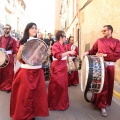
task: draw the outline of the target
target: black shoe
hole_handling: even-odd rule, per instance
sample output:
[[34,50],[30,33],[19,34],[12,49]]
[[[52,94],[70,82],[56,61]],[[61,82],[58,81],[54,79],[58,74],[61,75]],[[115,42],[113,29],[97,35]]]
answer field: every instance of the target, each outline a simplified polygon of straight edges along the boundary
[[35,118],[30,119],[33,120],[35,120]]

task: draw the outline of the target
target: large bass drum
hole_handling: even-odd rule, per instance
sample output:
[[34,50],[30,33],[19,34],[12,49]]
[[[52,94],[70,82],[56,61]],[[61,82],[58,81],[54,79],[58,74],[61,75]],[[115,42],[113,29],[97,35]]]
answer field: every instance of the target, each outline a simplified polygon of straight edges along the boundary
[[8,55],[4,49],[2,48],[0,48],[0,68],[2,68],[6,67],[9,63],[10,59]]
[[25,44],[25,48],[22,53],[22,58],[24,62],[32,66],[37,66],[42,65],[42,63],[46,60],[48,55],[47,52],[48,48],[46,43],[42,40],[37,38],[35,38],[28,40]]
[[92,98],[91,100],[88,99],[87,94],[90,90],[93,94],[96,93],[100,93],[102,90],[104,82],[105,70],[104,65],[104,61],[102,57],[100,57],[93,55],[87,55],[89,56],[85,56],[82,62],[81,77],[81,89],[83,93],[84,91],[84,97],[87,102],[92,102]]

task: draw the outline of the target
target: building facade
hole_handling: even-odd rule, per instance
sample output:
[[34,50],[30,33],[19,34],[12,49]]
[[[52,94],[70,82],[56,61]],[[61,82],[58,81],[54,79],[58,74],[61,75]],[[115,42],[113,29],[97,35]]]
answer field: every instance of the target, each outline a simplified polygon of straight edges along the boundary
[[[80,56],[82,57],[82,54],[90,49],[95,41],[99,38],[103,36],[102,35],[101,31],[104,25],[108,24],[112,25],[114,30],[113,35],[113,37],[120,39],[120,33],[119,35],[120,27],[120,21],[119,23],[120,15],[119,17],[120,9],[120,2],[119,0],[59,0],[59,2],[61,1],[61,7],[60,11],[61,17],[58,19],[61,19],[61,29],[65,31],[66,31],[67,37],[68,37],[71,35],[73,35],[75,39],[75,44],[78,45],[79,49]],[[118,60],[116,63],[116,75],[115,79],[120,82],[120,75],[117,73],[120,73],[120,63]]]
[[25,0],[0,0],[0,16],[1,14],[0,21],[1,27],[0,31],[1,29],[1,34],[3,34],[2,27],[4,24],[10,24],[12,28],[11,34],[15,36],[15,37],[19,37],[21,35],[21,31],[23,31],[24,26],[26,23],[25,18],[24,20],[25,16],[25,11],[26,5],[24,1]]

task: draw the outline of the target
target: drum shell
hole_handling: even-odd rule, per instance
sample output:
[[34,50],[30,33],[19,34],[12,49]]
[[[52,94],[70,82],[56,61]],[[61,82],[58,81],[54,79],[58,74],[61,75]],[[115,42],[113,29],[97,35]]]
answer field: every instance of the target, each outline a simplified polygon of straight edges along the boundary
[[102,57],[97,57],[99,56],[90,55],[92,56],[85,56],[85,57],[82,63],[81,76],[81,90],[84,92],[86,89],[87,85],[91,80],[91,83],[89,87],[89,91],[91,91],[95,93],[100,93],[102,90],[104,82],[105,72],[104,61]]

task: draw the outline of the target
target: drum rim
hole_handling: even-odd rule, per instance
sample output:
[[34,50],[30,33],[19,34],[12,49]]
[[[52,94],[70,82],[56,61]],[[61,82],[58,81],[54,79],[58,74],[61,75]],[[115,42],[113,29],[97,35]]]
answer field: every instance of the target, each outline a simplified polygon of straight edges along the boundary
[[[2,51],[4,54],[5,55],[5,60],[4,63],[2,65],[0,65],[0,68],[5,68],[9,64],[10,61],[10,58],[8,54],[6,54],[4,51],[1,50],[0,51]],[[7,58],[7,60],[6,59]],[[7,62],[6,62],[7,61]]]
[[[83,75],[81,74],[81,87],[81,91],[84,92],[86,88],[88,76],[88,75],[87,73],[85,77],[86,78],[84,87],[83,85]],[[84,67],[86,67],[86,71],[88,74],[89,69],[87,66],[88,65],[89,67],[89,63],[88,58],[86,55],[82,61],[84,62],[85,59],[87,63],[85,64],[88,64]],[[82,73],[82,69],[81,68],[81,72]],[[82,66],[83,68],[83,63]]]
[[[46,47],[46,49],[48,49],[48,45],[42,40],[38,38],[34,38],[32,39],[31,39],[24,44],[25,45],[30,41],[31,41],[35,40],[39,42],[43,42]],[[22,52],[22,58],[25,63],[28,64],[32,66],[39,66],[37,65],[32,65],[28,63],[27,62],[23,54],[24,49]],[[42,64],[41,62],[40,66]]]

